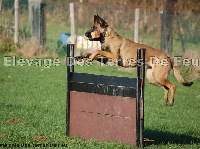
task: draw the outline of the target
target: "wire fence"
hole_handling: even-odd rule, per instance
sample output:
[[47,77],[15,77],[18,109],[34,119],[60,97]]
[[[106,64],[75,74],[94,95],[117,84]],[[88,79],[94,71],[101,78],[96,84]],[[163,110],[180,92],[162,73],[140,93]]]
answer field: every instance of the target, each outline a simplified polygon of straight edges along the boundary
[[[0,37],[3,38],[4,36],[9,37],[13,35],[14,31],[14,1],[12,0],[2,0],[2,2],[0,5]],[[31,37],[30,31],[30,27],[28,13],[28,3],[26,0],[22,0],[20,1],[19,10],[20,16],[19,20],[20,24],[19,29],[19,34],[20,38],[25,39],[27,39]]]
[[[75,3],[74,7],[75,17],[75,32],[77,36],[77,45],[80,50],[84,52],[88,50],[92,42],[83,42],[83,39],[81,37],[86,31],[90,29],[93,23],[93,18],[94,14],[98,14],[101,17],[119,34],[131,40],[134,40],[136,9],[139,9],[138,32],[138,42],[151,46],[155,48],[163,50],[162,47],[162,39],[165,38],[164,29],[162,26],[163,20],[163,14],[157,6],[144,6],[122,5],[116,5],[96,3]],[[57,50],[61,43],[70,36],[70,18],[69,3],[65,1],[51,1],[47,3],[46,2],[44,14],[46,20],[42,22],[45,24],[45,44],[45,48],[53,50]],[[199,26],[200,22],[200,15],[190,14],[176,14],[172,16],[171,27],[173,54],[180,53],[189,50],[196,50],[200,51],[200,30]],[[1,5],[0,14],[0,37],[1,39],[8,36],[11,37],[13,36],[14,26],[14,11],[13,0],[3,0]],[[20,4],[19,31],[20,40],[30,40],[32,35],[32,28],[29,14],[30,12],[27,0],[20,0]],[[93,43],[92,46],[92,50],[99,48],[99,44]],[[66,38],[61,39],[61,35],[66,35]],[[60,43],[58,42],[63,41]]]
[[[75,8],[76,13],[76,17],[77,33],[82,34],[86,31],[89,30],[92,25],[93,21],[93,15],[97,14],[107,21],[108,24],[113,27],[116,32],[125,37],[131,40],[134,40],[135,19],[135,10],[139,8],[139,42],[159,49],[164,50],[162,44],[163,44],[161,40],[169,37],[165,37],[165,28],[163,28],[163,20],[164,14],[160,11],[158,7],[154,6],[143,6],[141,7],[128,5],[110,5],[91,3],[76,3]],[[172,16],[168,16],[166,21],[166,25],[167,24],[171,23],[171,37],[173,37],[172,42],[172,47],[173,53],[183,52],[187,50],[199,50],[200,40],[200,28],[197,26],[200,22],[200,15],[193,15],[175,14]],[[171,22],[168,20],[172,20]]]

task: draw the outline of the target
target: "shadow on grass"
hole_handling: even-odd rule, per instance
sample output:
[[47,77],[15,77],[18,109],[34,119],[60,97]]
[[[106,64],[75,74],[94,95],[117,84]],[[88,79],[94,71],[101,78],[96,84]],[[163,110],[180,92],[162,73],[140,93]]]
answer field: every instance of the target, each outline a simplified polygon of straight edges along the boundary
[[184,144],[199,143],[200,141],[200,139],[198,138],[193,137],[186,135],[178,134],[174,134],[172,133],[159,131],[155,130],[145,129],[144,134],[144,136],[151,139],[155,141],[155,145],[164,144],[172,143],[177,144]]

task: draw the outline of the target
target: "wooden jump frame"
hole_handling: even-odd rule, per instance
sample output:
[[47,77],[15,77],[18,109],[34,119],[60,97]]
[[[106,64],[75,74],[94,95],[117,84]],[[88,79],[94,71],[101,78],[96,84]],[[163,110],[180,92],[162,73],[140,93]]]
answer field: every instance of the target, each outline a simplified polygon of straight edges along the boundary
[[[73,58],[74,56],[74,44],[68,44],[67,47],[67,100],[66,123],[66,132],[67,136],[78,137],[85,139],[93,139],[101,141],[117,141],[122,143],[129,144],[136,146],[144,147],[144,138],[143,134],[144,130],[144,90],[145,62],[145,49],[137,49],[137,57],[138,61],[137,68],[137,78],[131,78],[111,76],[98,75],[74,72]],[[141,66],[141,59],[143,64]]]

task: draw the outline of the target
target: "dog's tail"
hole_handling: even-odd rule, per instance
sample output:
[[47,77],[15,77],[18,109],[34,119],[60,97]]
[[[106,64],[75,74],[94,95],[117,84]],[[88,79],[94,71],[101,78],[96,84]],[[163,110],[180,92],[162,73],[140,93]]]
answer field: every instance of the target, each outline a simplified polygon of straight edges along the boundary
[[192,82],[187,82],[183,77],[180,72],[180,71],[177,66],[174,66],[173,60],[172,62],[172,68],[174,71],[174,75],[178,81],[179,82],[183,84],[185,86],[190,86],[194,83]]

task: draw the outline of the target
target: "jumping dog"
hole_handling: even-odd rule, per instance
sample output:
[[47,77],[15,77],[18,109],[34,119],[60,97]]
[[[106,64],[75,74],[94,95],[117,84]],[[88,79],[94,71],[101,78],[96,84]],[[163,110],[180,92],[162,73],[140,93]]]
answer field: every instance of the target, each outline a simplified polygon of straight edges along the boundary
[[[164,91],[164,104],[167,105],[169,104],[172,105],[174,104],[174,96],[176,89],[176,85],[168,81],[168,76],[172,68],[177,80],[185,86],[191,86],[194,82],[187,82],[182,76],[177,66],[175,66],[173,60],[169,57],[162,51],[143,44],[137,43],[123,37],[116,33],[108,24],[108,23],[101,18],[97,15],[94,15],[94,23],[91,29],[85,33],[85,39],[92,40],[100,41],[102,46],[101,50],[97,50],[93,53],[86,53],[78,58],[84,58],[82,57],[88,58],[92,61],[100,56],[107,57],[105,58],[112,59],[117,65],[120,58],[121,64],[123,67],[128,67],[133,66],[133,62],[137,59],[137,48],[146,48],[145,62],[147,66],[146,79],[152,84],[161,87]],[[171,93],[168,100],[168,94],[170,90]],[[129,64],[131,60],[131,65]]]

